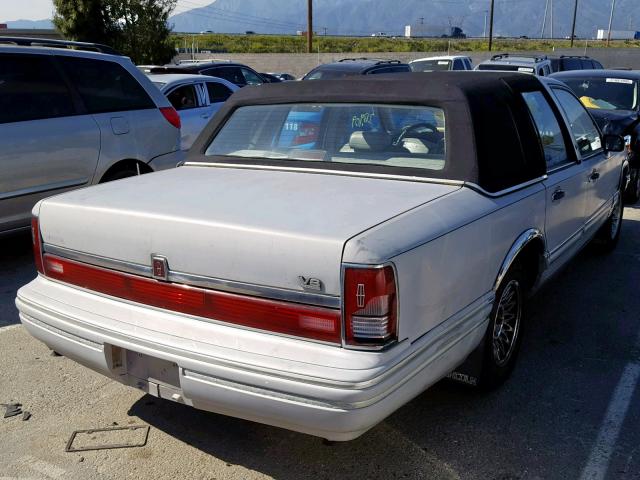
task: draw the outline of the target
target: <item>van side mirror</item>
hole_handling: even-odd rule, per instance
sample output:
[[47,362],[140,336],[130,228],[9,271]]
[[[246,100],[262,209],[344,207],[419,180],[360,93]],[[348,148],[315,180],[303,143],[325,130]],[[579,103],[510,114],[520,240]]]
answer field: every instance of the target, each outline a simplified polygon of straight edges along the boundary
[[623,136],[617,135],[608,134],[604,136],[604,147],[606,151],[616,152],[620,152],[624,151],[625,147],[625,142]]

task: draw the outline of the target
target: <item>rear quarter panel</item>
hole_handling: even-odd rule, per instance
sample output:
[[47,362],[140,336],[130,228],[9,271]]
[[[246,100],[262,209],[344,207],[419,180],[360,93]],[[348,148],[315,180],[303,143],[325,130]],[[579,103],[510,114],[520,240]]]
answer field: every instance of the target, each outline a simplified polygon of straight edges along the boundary
[[408,339],[414,341],[492,290],[500,268],[514,242],[522,233],[533,227],[544,232],[545,204],[545,192],[543,184],[536,184],[520,191],[496,198],[492,198],[465,187],[377,226],[350,240],[345,247],[344,262],[375,264],[391,261],[396,265],[399,296],[399,340]]

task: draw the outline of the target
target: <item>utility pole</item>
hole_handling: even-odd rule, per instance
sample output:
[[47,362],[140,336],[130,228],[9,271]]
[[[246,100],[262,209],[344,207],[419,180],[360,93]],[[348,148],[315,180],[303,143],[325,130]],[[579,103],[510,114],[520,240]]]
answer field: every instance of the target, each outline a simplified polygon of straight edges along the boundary
[[542,29],[540,38],[544,38],[545,30],[546,26],[546,22],[548,11],[549,0],[546,0],[544,14],[542,26]]
[[578,0],[575,0],[574,9],[573,20],[571,34],[571,38],[570,45],[572,49],[574,45],[575,30],[578,6]]
[[614,17],[615,3],[616,0],[612,0],[611,10],[610,14],[610,18],[608,28],[608,32],[606,46],[609,47],[611,38],[611,32],[613,17]]
[[550,38],[553,39],[554,37],[554,15],[553,0],[550,0]]
[[312,53],[313,51],[313,9],[312,0],[307,0],[308,5],[307,20],[307,53]]
[[489,41],[488,50],[492,52],[493,35],[494,13],[494,6],[495,0],[491,0],[490,9],[490,16],[489,37]]
[[484,12],[484,23],[483,34],[483,38],[486,38],[487,30],[488,11],[486,9]]

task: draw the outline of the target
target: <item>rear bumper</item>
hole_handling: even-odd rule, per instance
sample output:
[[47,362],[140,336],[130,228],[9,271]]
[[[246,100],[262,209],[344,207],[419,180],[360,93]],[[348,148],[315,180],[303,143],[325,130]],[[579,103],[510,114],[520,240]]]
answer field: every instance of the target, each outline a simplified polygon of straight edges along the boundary
[[[22,323],[32,335],[60,353],[98,372],[154,395],[205,410],[281,427],[337,441],[356,438],[455,368],[480,341],[486,328],[490,304],[485,298],[470,310],[460,315],[445,328],[439,327],[413,344],[404,342],[385,352],[359,352],[222,325],[120,301],[70,287],[39,277],[18,292],[17,304]],[[131,369],[127,361],[117,361],[122,350],[141,354],[152,363],[156,361],[175,364],[175,379],[141,375]]]

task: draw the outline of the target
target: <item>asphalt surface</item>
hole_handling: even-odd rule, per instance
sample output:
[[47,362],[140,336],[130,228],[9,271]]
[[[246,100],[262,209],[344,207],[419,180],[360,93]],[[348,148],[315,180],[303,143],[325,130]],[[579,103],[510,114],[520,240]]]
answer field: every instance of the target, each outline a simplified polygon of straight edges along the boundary
[[[204,412],[154,398],[104,378],[62,357],[55,357],[23,330],[19,323],[13,300],[16,290],[34,276],[28,235],[0,241],[0,403],[20,402],[33,415],[27,422],[18,417],[0,419],[0,479],[105,479],[128,478],[153,479],[178,478],[207,479],[274,478],[280,479],[395,478],[463,479],[640,479],[640,294],[640,209],[626,208],[621,242],[613,254],[599,255],[585,250],[531,301],[519,363],[510,380],[498,391],[482,393],[444,381],[428,390],[359,439],[343,444],[324,445],[320,439],[258,424]],[[65,444],[74,430],[106,427],[113,425],[150,425],[146,447],[65,454]]]

